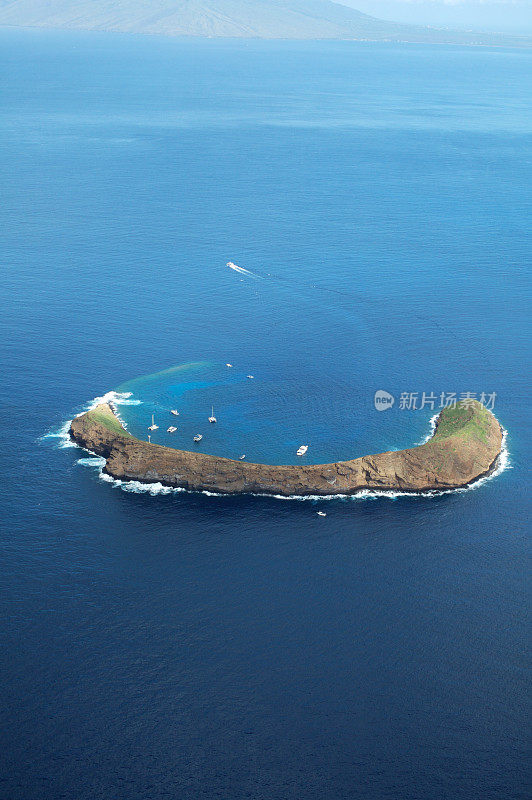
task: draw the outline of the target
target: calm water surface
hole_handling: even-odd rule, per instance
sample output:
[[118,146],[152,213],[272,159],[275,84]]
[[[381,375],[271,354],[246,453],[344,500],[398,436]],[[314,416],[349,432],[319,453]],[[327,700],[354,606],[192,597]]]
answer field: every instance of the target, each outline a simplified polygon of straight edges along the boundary
[[[526,797],[524,680],[525,540],[530,507],[525,488],[529,403],[527,326],[531,159],[531,55],[523,51],[337,43],[182,41],[145,37],[4,30],[0,32],[2,289],[3,417],[2,649],[3,721],[0,736],[0,796],[9,800],[180,798],[386,800],[515,800]],[[133,433],[144,436],[153,412],[160,425],[156,440],[187,447],[194,432],[203,432],[202,451],[289,464],[299,443],[309,443],[308,463],[408,446],[426,436],[434,409],[402,410],[400,393],[496,392],[495,412],[509,433],[510,468],[473,491],[428,498],[364,499],[322,502],[134,493],[103,483],[83,452],[49,437],[93,398],[114,389],[133,394],[120,411]],[[394,409],[379,414],[372,403],[377,388],[396,395]],[[165,432],[171,406],[181,411],[174,439]],[[230,271],[225,262],[234,261],[253,274]],[[213,404],[219,423],[206,422]]]

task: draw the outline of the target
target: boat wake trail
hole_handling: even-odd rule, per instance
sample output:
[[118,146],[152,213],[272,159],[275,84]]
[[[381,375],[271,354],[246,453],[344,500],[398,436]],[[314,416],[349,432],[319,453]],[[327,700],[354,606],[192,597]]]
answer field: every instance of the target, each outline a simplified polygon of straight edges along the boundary
[[226,265],[226,266],[238,273],[252,277],[259,278],[260,276],[230,261]]

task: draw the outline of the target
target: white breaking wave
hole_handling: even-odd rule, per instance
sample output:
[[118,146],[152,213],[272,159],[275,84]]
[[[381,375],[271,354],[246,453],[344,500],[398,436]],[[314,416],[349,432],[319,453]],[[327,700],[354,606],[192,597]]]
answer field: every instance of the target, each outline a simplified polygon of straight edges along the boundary
[[143,403],[137,399],[132,399],[132,392],[122,392],[110,391],[103,395],[104,396],[96,397],[87,404],[82,412],[75,416],[79,416],[87,411],[91,410],[97,406],[106,403],[114,407],[122,405],[138,405]]
[[98,456],[90,456],[92,457],[82,458],[78,459],[76,463],[80,465],[94,467],[98,468],[102,468],[105,466],[106,460],[105,458]]
[[70,427],[72,420],[68,420],[57,430],[49,432],[40,437],[40,440],[53,439],[57,439],[58,441],[57,447],[62,449],[72,447],[79,447],[76,443],[71,440],[69,433]]
[[435,432],[436,428],[436,423],[439,416],[439,411],[429,420],[430,429],[427,435],[419,442],[418,442],[416,446],[422,445],[428,442],[433,436]]

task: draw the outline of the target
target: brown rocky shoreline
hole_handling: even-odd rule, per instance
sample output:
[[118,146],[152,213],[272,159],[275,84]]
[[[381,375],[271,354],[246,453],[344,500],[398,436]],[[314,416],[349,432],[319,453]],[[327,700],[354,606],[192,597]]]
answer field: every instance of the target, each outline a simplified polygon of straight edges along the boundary
[[249,463],[147,443],[135,438],[125,430],[109,405],[104,403],[73,419],[70,429],[70,436],[79,446],[106,458],[105,472],[114,478],[126,481],[132,480],[194,491],[208,491],[220,493],[252,493],[287,496],[325,496],[354,494],[362,490],[418,493],[433,490],[445,490],[463,487],[488,474],[495,468],[502,446],[502,430],[494,415],[475,400],[465,405],[460,403],[454,408],[443,409],[438,417],[434,433],[426,443],[404,450],[387,452],[329,464],[280,466]]

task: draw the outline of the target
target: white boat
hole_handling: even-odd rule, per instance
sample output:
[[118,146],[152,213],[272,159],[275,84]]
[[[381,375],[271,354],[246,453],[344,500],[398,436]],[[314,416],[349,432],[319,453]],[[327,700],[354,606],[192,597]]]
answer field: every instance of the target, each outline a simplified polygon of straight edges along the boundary
[[177,431],[177,427],[173,426],[169,426],[167,429],[168,434],[169,433],[173,433]]
[[228,363],[226,363],[226,366],[230,368],[233,366],[232,364]]
[[179,412],[175,409],[170,410],[170,412],[172,415],[177,416],[179,415]]
[[149,427],[148,425],[148,430],[152,431],[157,430],[159,426],[154,423],[154,416],[152,413],[152,423]]
[[255,377],[252,375],[247,375],[246,377],[249,379],[253,379]]
[[246,455],[244,454],[240,456],[240,460],[242,460],[246,458]]
[[307,451],[308,449],[308,445],[301,445],[297,451],[297,455],[299,456],[303,456]]
[[211,411],[211,415],[208,419],[209,423],[216,423],[217,421],[216,417],[214,415],[214,411],[212,406]]
[[318,511],[317,514],[318,515],[322,517],[326,517],[326,512],[320,511]]
[[193,441],[195,442],[199,442],[202,440],[203,436],[201,434],[197,434],[193,437]]

